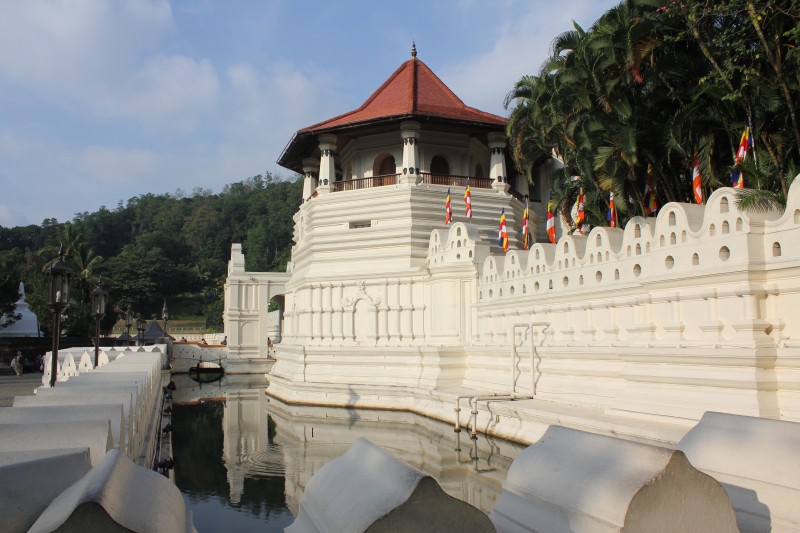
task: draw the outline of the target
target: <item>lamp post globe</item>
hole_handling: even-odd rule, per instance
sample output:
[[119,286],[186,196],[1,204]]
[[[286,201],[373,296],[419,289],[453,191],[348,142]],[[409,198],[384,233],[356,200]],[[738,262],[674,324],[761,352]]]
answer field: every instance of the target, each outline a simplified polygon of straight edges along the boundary
[[47,301],[49,306],[53,311],[53,341],[50,374],[50,387],[54,387],[57,375],[59,338],[60,336],[60,324],[61,314],[69,304],[69,285],[74,271],[64,260],[63,244],[59,251],[59,256],[57,260],[53,262],[46,271],[46,279],[48,290]]
[[106,300],[108,293],[101,286],[98,280],[98,286],[91,292],[92,311],[92,315],[95,319],[95,324],[96,328],[95,335],[95,352],[94,367],[97,368],[99,361],[99,337],[100,321],[105,316]]

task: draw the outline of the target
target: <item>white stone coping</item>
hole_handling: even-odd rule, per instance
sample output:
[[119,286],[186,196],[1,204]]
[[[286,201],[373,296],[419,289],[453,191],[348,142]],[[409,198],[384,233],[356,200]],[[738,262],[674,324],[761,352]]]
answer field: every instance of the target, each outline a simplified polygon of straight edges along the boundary
[[551,425],[540,441],[524,450],[512,463],[501,494],[490,516],[499,531],[555,531],[594,532],[628,531],[669,532],[677,531],[732,532],[738,531],[734,512],[725,491],[717,481],[693,468],[682,452]]
[[17,424],[45,424],[53,422],[69,422],[85,420],[105,420],[109,422],[115,447],[126,450],[127,442],[127,433],[124,423],[124,416],[121,404],[98,404],[82,406],[51,405],[47,406],[41,405],[37,406],[0,408],[0,424],[10,423]]
[[92,465],[98,465],[107,451],[114,448],[109,420],[84,420],[69,422],[55,422],[44,424],[18,424],[6,423],[0,424],[0,452],[24,450],[40,450],[51,449],[55,446],[66,448],[86,448],[90,450],[89,456]]
[[49,403],[68,404],[73,400],[92,403],[122,403],[124,413],[127,418],[128,432],[131,437],[129,440],[128,453],[135,457],[144,438],[144,408],[137,402],[138,394],[136,387],[109,387],[91,387],[69,388],[57,386],[53,388],[39,387],[36,391],[36,397],[15,397],[14,406],[23,405],[35,405],[34,400],[27,400],[23,398],[36,398],[51,399]]
[[405,531],[422,530],[445,532],[468,531],[472,532],[495,531],[486,516],[475,508],[444,493],[435,480],[404,463],[365,439],[359,437],[344,455],[328,463],[315,473],[307,484],[297,518],[285,531],[289,533],[359,533],[367,530],[382,531]]
[[52,532],[61,528],[71,531],[97,531],[112,528],[129,531],[169,533],[192,533],[196,531],[193,525],[190,512],[186,507],[183,497],[177,488],[165,477],[151,470],[138,467],[117,450],[111,450],[101,462],[76,483],[66,490],[51,503],[30,529],[30,533]]
[[53,449],[0,452],[0,515],[2,522],[2,530],[6,533],[24,533],[29,529],[54,498],[80,479],[89,471],[90,467],[88,447],[77,449]]
[[129,418],[131,405],[130,400],[130,395],[124,394],[103,394],[91,397],[73,396],[50,396],[46,395],[28,396],[15,396],[13,406],[15,408],[38,407],[45,407],[74,408],[79,411],[94,409],[97,405],[111,408],[119,408],[122,414],[122,424],[125,435],[124,439],[129,457],[133,458],[134,432],[134,425]]
[[678,449],[682,450],[695,467],[719,480],[728,493],[736,512],[741,531],[800,531],[800,432],[800,423],[714,412],[706,412],[700,421],[678,444]]

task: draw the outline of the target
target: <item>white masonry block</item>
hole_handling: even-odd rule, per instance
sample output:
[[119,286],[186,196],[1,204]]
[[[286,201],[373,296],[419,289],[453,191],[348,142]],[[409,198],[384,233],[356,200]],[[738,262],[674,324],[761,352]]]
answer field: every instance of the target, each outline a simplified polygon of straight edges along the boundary
[[84,397],[80,396],[53,396],[40,394],[33,396],[15,396],[13,404],[13,408],[42,407],[74,408],[80,410],[91,410],[101,406],[120,409],[122,416],[122,426],[125,437],[119,440],[124,440],[129,457],[133,458],[138,451],[134,447],[135,438],[134,431],[134,425],[130,419],[131,400],[128,394],[110,394]]
[[[135,387],[128,386],[122,387],[103,387],[69,388],[57,386],[53,388],[41,387],[35,390],[37,397],[50,399],[48,404],[68,404],[74,400],[87,403],[122,403],[128,426],[128,432],[131,436],[128,453],[137,454],[139,450],[139,445],[144,437],[145,426],[143,421],[144,413],[142,407],[137,401],[138,395]],[[15,397],[14,406],[23,405],[34,405],[33,401],[22,399],[32,397]]]
[[25,533],[47,507],[53,499],[86,474],[90,468],[88,448],[68,450],[49,450],[0,452],[0,529],[6,533]]
[[716,480],[692,467],[682,452],[551,425],[539,441],[525,449],[512,463],[501,494],[490,516],[498,532],[613,532],[672,533],[681,531],[696,531],[706,533],[738,531],[734,512],[723,488]]
[[0,408],[0,424],[12,423],[17,424],[45,424],[55,422],[72,422],[86,420],[104,420],[109,421],[115,446],[126,450],[126,432],[123,425],[124,418],[121,404],[81,406],[69,406],[60,404],[47,406],[43,405],[36,406]]
[[85,373],[90,372],[94,369],[94,354],[89,354],[89,352],[84,352],[80,357],[78,364],[78,373],[81,374]]
[[114,448],[113,440],[109,422],[105,421],[90,421],[60,422],[36,425],[32,424],[0,424],[0,452],[6,452],[24,450],[45,450],[57,448],[88,448],[90,453],[90,460],[92,465],[98,465],[107,451]]
[[744,533],[755,532],[800,532],[800,424],[796,423],[714,412],[706,412],[700,421],[678,444],[678,449],[682,450],[695,467],[719,480],[727,492],[735,510],[740,531]]
[[345,454],[325,465],[312,476],[306,487],[297,518],[285,531],[289,533],[346,533],[412,531],[463,532],[493,532],[494,528],[486,515],[475,508],[446,494],[434,479],[414,469],[361,437],[356,440]]
[[31,527],[30,533],[47,533],[55,531],[119,531],[177,533],[190,533],[195,532],[191,517],[180,492],[167,478],[153,471],[137,466],[117,450],[113,450],[104,457],[102,462],[91,470],[81,479],[58,496]]

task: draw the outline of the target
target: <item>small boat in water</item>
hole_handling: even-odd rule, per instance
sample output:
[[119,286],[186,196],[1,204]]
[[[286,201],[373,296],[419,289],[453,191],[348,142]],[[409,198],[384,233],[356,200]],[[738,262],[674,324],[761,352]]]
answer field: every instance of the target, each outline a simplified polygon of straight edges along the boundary
[[223,378],[225,371],[221,363],[200,360],[195,366],[190,367],[189,372],[190,375],[194,380],[202,382],[211,382]]

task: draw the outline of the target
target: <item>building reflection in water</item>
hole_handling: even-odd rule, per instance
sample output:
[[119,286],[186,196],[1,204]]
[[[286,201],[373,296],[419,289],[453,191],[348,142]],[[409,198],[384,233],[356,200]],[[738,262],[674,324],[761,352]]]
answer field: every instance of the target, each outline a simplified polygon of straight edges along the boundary
[[[198,402],[207,397],[225,399],[221,402],[205,402],[197,407],[213,403],[218,414],[221,409],[222,451],[217,457],[219,467],[206,463],[203,468],[225,472],[227,492],[224,496],[231,507],[239,512],[251,507],[268,521],[282,507],[296,516],[306,484],[318,469],[344,453],[358,437],[366,438],[423,472],[435,478],[446,492],[488,513],[492,510],[511,462],[524,447],[513,443],[481,436],[474,442],[467,432],[455,433],[449,425],[410,413],[402,412],[286,405],[264,395],[265,384],[245,381],[236,382],[227,376],[221,383],[201,385],[179,382],[174,397],[176,402]],[[213,461],[207,454],[200,457],[182,446],[206,448],[215,432],[205,424],[191,423],[187,420],[195,416],[190,409],[177,406],[173,421],[175,445],[176,483],[186,495],[181,468],[194,468],[198,461]],[[190,495],[201,489],[211,492],[221,488],[220,479],[209,479],[213,485],[206,488],[190,487]],[[256,487],[256,480],[273,480],[269,487]],[[180,431],[192,431],[190,439],[181,438]],[[194,456],[192,461],[182,460],[181,455]],[[257,504],[253,497],[269,499]],[[204,529],[195,519],[198,530]],[[196,517],[202,510],[193,510]]]

